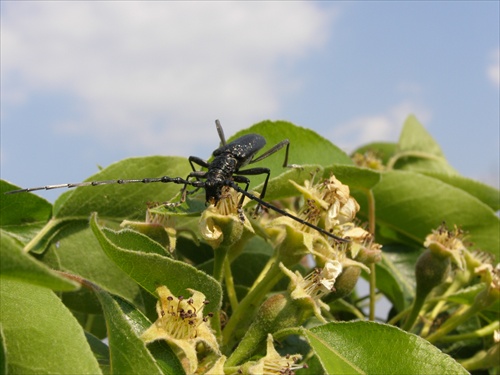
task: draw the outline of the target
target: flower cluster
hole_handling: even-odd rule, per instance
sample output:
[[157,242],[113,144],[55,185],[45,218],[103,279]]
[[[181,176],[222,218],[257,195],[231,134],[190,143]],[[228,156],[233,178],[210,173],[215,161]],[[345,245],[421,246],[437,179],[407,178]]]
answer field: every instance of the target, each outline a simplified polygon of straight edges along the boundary
[[[355,199],[351,196],[349,187],[338,180],[334,175],[316,184],[311,181],[305,181],[304,186],[299,185],[294,182],[290,181],[303,195],[306,203],[298,213],[298,217],[315,225],[319,226],[336,235],[350,241],[343,243],[336,241],[302,224],[285,217],[274,219],[270,224],[270,233],[276,233],[277,224],[285,228],[284,236],[277,246],[279,252],[280,266],[281,270],[291,279],[290,292],[293,299],[300,299],[304,302],[308,299],[316,317],[322,321],[320,309],[329,309],[320,299],[325,295],[336,291],[336,281],[341,279],[345,270],[349,269],[340,288],[342,296],[348,295],[354,287],[362,269],[370,273],[368,265],[380,261],[381,257],[381,246],[375,242],[372,234],[356,224],[355,217],[360,208]],[[318,268],[304,278],[298,272],[294,273],[286,269],[308,254],[313,255]]]
[[340,243],[315,231],[308,227],[284,218],[275,219],[274,223],[292,227],[304,234],[307,249],[303,255],[310,254],[314,255],[316,263],[321,267],[333,260],[340,262],[343,267],[355,266],[369,271],[366,265],[380,261],[381,255],[381,246],[374,242],[373,235],[363,228],[356,224],[356,215],[360,208],[356,200],[351,196],[349,187],[338,180],[334,175],[330,177],[316,184],[311,181],[305,181],[304,186],[299,185],[292,181],[291,182],[302,194],[307,202],[304,208],[297,214],[300,218],[318,226],[322,226],[325,230],[349,241],[348,243]]

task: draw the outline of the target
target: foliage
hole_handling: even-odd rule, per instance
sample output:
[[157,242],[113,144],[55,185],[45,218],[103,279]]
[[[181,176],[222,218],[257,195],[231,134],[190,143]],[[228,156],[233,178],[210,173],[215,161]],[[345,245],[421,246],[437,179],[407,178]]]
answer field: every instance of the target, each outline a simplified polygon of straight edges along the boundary
[[[283,169],[283,153],[277,153],[257,164],[272,169],[265,200],[351,240],[345,245],[268,210],[255,216],[255,202],[245,201],[245,216],[243,223],[234,192],[227,192],[224,204],[206,208],[204,192],[189,194],[186,202],[178,206],[164,206],[151,202],[179,201],[179,185],[171,183],[116,185],[77,188],[63,193],[53,205],[34,194],[2,194],[18,187],[1,180],[0,365],[2,373],[110,373],[180,374],[185,373],[281,373],[286,370],[300,374],[423,373],[499,373],[499,321],[500,269],[494,267],[499,258],[499,190],[460,176],[447,162],[438,145],[413,116],[407,118],[398,144],[376,143],[363,146],[350,156],[314,132],[285,122],[262,122],[235,135],[233,139],[250,132],[264,135],[269,147],[287,137],[291,142],[289,161],[303,168]],[[92,176],[88,180],[189,175],[190,165],[185,158],[155,156],[122,160]],[[375,301],[383,295],[393,306],[387,316],[380,316]],[[353,289],[360,276],[370,282],[368,295]],[[252,176],[251,191],[262,191],[263,176]]]

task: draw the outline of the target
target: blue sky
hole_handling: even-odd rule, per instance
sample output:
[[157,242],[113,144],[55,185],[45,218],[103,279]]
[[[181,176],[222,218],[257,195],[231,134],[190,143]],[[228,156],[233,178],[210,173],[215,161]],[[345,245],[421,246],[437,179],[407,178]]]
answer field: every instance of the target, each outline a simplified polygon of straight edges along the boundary
[[[462,174],[498,186],[499,182],[500,74],[500,14],[499,1],[283,2],[94,2],[2,1],[1,7],[1,177],[24,187],[80,181],[97,171],[97,165],[106,166],[125,157],[157,154],[207,157],[219,143],[213,120],[220,118],[227,136],[264,119],[283,119],[312,129],[348,151],[364,143],[377,140],[396,141],[404,119],[411,113],[416,115],[442,147],[451,164]],[[39,193],[51,200],[63,191]]]

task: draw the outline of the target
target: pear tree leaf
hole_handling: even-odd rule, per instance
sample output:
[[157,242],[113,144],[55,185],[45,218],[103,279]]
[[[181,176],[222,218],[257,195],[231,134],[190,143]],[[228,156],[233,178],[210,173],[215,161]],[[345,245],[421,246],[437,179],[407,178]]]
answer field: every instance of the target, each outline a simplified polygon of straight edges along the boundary
[[376,284],[378,289],[391,301],[398,311],[404,310],[409,304],[414,297],[415,283],[415,265],[421,251],[410,251],[410,249],[404,246],[392,244],[383,246],[382,261],[376,264]]
[[[132,279],[106,255],[103,251],[86,221],[75,221],[63,228],[54,239],[50,246],[41,259],[45,264],[53,269],[62,271],[70,274],[77,275],[98,285],[106,290],[142,307],[143,302],[140,291],[141,289],[133,279]],[[95,301],[90,300],[82,301],[83,304],[95,305]]]
[[448,174],[457,174],[456,170],[449,165],[439,145],[418,120],[415,116],[411,115],[405,120],[398,144],[398,150],[390,162],[390,166],[396,169],[400,169],[416,171],[433,171]]
[[379,323],[364,321],[357,321],[353,322],[334,322],[312,328],[304,331],[306,337],[322,364],[326,373],[331,375],[336,374],[469,374],[466,370],[453,359],[425,340],[413,334],[408,333],[396,327]]
[[51,290],[37,285],[10,279],[2,279],[0,285],[0,298],[1,318],[7,362],[8,373],[37,374],[45,373],[60,374],[102,374],[99,366],[88,344],[81,326],[70,312]]
[[[114,184],[76,188],[69,194],[61,198],[62,202],[56,201],[55,205],[54,214],[57,218],[73,219],[78,217],[86,219],[93,212],[98,212],[102,218],[115,220],[119,222],[124,219],[143,219],[148,202],[164,202],[175,197],[183,186],[172,183],[135,183],[133,184]],[[174,177],[185,177],[191,170],[189,163],[185,158],[175,157],[152,156],[126,159],[113,164],[87,179],[87,181],[126,179],[134,179],[153,178],[165,176]]]
[[52,214],[52,205],[44,199],[34,194],[28,193],[6,194],[6,192],[19,189],[19,187],[11,184],[3,180],[0,180],[0,228],[24,245],[32,239],[48,221]]
[[63,277],[52,270],[42,263],[38,261],[28,254],[22,251],[21,246],[12,238],[0,228],[0,255],[1,259],[0,266],[0,280],[12,279],[46,287],[54,290],[65,291],[75,290],[79,288],[78,284],[68,279]]
[[184,262],[174,260],[153,252],[143,252],[136,249],[124,248],[117,245],[113,240],[115,236],[110,229],[100,227],[97,222],[97,217],[94,213],[90,222],[92,230],[104,251],[112,261],[116,263],[119,267],[147,291],[154,295],[158,286],[165,285],[176,295],[185,295],[188,288],[197,290],[204,294],[210,302],[204,309],[208,312],[218,310],[222,302],[222,293],[221,288],[218,282],[210,276],[203,272]]
[[451,175],[433,172],[428,172],[420,172],[426,175],[432,177],[462,190],[475,197],[487,205],[493,210],[496,211],[500,210],[500,190],[482,183],[481,182],[457,175]]
[[[460,189],[428,176],[408,171],[393,170],[384,172],[380,181],[373,189],[375,201],[377,225],[386,227],[412,240],[417,244],[422,244],[426,236],[444,222],[448,227],[459,226],[467,233],[467,239],[473,243],[475,248],[498,255],[500,250],[500,240],[498,236],[499,219],[493,210],[475,197]],[[366,198],[359,194],[353,194],[361,207],[361,214],[367,218],[367,205]]]
[[[246,129],[240,131],[227,140],[229,142],[235,140],[243,135],[253,133],[258,134],[264,137],[267,143],[265,147],[255,156],[258,157],[272,147],[285,139],[290,141],[288,160],[288,164],[329,166],[335,163],[352,165],[353,163],[349,156],[336,146],[326,139],[309,129],[304,128],[285,121],[271,121],[267,120],[256,124]],[[269,168],[271,173],[271,178],[278,176],[283,173],[289,168],[283,168],[286,152],[286,147],[257,163],[249,165],[243,169],[263,167]],[[251,189],[263,183],[265,179],[265,175],[251,176]],[[274,199],[271,193],[269,196]]]

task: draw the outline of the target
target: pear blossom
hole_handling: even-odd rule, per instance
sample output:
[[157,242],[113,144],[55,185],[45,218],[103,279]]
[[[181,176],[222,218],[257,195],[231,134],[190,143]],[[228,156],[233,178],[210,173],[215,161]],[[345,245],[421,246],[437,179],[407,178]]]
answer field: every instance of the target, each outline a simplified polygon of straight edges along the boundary
[[142,334],[141,338],[146,344],[158,340],[165,340],[171,345],[179,349],[182,354],[181,362],[188,373],[193,373],[198,366],[198,362],[196,348],[200,342],[204,344],[217,354],[220,354],[218,343],[213,333],[208,324],[208,319],[211,315],[203,316],[203,309],[208,302],[202,293],[194,290],[188,290],[193,293],[191,298],[175,297],[166,286],[159,286],[156,291],[159,297],[159,300],[156,307],[158,315],[158,318],[153,325]]

